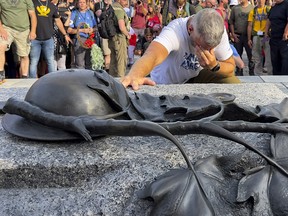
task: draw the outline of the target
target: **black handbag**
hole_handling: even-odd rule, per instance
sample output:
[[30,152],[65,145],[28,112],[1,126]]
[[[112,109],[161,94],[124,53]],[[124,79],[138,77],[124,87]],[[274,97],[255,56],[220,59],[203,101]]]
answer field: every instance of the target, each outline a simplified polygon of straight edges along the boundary
[[59,34],[59,31],[56,36],[57,40],[57,45],[56,50],[57,54],[67,54],[68,48],[66,47],[68,47],[64,38],[64,36]]
[[62,44],[58,43],[57,48],[57,53],[60,54],[67,54],[67,46]]

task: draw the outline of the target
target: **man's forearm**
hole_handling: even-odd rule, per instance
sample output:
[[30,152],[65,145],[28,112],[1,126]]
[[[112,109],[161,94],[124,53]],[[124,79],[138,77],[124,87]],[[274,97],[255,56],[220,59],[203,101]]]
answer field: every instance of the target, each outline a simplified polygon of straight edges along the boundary
[[168,55],[168,52],[164,46],[157,42],[152,42],[152,43],[145,52],[143,56],[134,63],[129,73],[129,75],[133,76],[144,77],[150,74],[154,67],[160,64],[165,60]]
[[248,41],[252,39],[251,37],[252,35],[252,22],[248,22],[247,33]]
[[135,62],[132,67],[130,71],[129,70],[129,75],[134,76],[141,77],[145,77],[150,74],[155,65],[154,59],[150,56],[146,54],[145,54]]
[[69,14],[64,24],[65,27],[69,27],[71,19],[71,14]]
[[284,30],[284,34],[286,34],[287,36],[288,32],[288,21]]
[[31,32],[36,34],[37,23],[37,19],[35,11],[31,11],[30,13],[29,11],[30,21],[31,23],[30,26],[31,24],[30,31]]
[[60,32],[64,35],[68,34],[67,33],[61,20],[59,19],[61,18],[57,18],[56,17],[55,22]]

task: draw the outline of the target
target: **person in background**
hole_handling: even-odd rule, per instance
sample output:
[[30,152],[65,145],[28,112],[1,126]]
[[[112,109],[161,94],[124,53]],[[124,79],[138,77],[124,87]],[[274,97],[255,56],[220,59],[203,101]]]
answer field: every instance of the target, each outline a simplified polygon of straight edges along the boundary
[[96,19],[94,14],[92,10],[89,9],[89,2],[86,0],[79,0],[78,3],[78,8],[72,11],[71,17],[70,20],[70,25],[67,31],[68,31],[69,34],[79,35],[78,36],[74,41],[75,66],[77,68],[84,69],[92,69],[90,53],[91,55],[91,49],[88,49],[84,48],[82,44],[85,44],[85,42],[90,35],[96,31]]
[[154,25],[152,31],[153,29],[154,36],[153,34],[153,38],[155,38],[160,34],[162,30],[162,26],[160,25]]
[[240,56],[237,51],[233,44],[230,43],[231,48],[233,52],[233,56],[236,66],[240,69],[244,69],[245,65],[245,64]]
[[132,21],[131,26],[134,30],[138,38],[139,34],[140,36],[144,36],[144,31],[146,27],[146,18],[145,18],[148,12],[148,8],[147,3],[142,0],[137,0],[135,4],[134,2],[134,14],[131,16],[133,17]]
[[148,47],[152,41],[154,37],[153,30],[150,28],[146,28],[144,32],[144,37],[143,37],[137,41],[135,50],[135,54],[138,55],[143,56],[143,55]]
[[128,51],[128,65],[127,65],[129,69],[134,63],[134,54],[137,41],[137,37],[132,27],[131,27],[129,32],[130,36],[131,36],[129,40]]
[[206,8],[206,1],[204,0],[198,0],[195,6],[195,11],[196,13],[205,8]]
[[[229,0],[229,6],[227,12],[228,10],[228,23],[229,25],[230,14],[231,16],[231,11],[233,7],[239,4],[239,1],[237,0]],[[230,28],[229,26],[229,30],[230,32]],[[231,36],[230,38],[232,38]]]
[[216,9],[216,10],[222,17],[224,21],[225,28],[229,36],[229,19],[228,15],[229,17],[228,6],[228,0],[220,0],[220,1]]
[[[200,11],[193,16],[173,20],[172,22],[161,31],[160,35],[155,38],[142,57],[136,61],[129,72],[121,81],[124,87],[131,86],[135,90],[139,89],[140,85],[170,84],[193,83],[240,83],[239,79],[234,75],[235,63],[232,54],[232,50],[229,43],[228,36],[224,28],[223,18],[213,9],[206,8]],[[152,80],[146,77],[151,73]]]
[[118,26],[119,32],[112,38],[108,40],[109,47],[111,51],[111,59],[109,73],[111,76],[118,77],[122,77],[125,75],[127,66],[127,62],[128,58],[127,51],[128,42],[130,38],[131,37],[129,33],[130,29],[130,25],[128,16],[125,11],[124,8],[128,6],[128,1],[126,0],[116,0],[112,5],[113,8],[118,21]]
[[[100,46],[102,50],[104,57],[104,65],[105,63],[104,69],[108,72],[110,67],[111,55],[111,51],[109,48],[108,43],[108,39],[100,38]],[[97,19],[97,23],[101,22],[100,21],[100,17],[103,10],[108,10],[109,7],[112,7],[112,0],[103,0],[105,1],[100,1],[95,3],[94,7],[94,11]]]
[[265,39],[270,39],[269,43],[270,45],[271,60],[273,69],[273,75],[288,75],[288,2],[285,0],[275,0],[275,5],[271,9],[269,13],[268,18],[266,25],[265,32]]
[[192,5],[186,0],[173,0],[169,1],[168,9],[168,13],[166,17],[164,14],[162,19],[163,21],[163,25],[167,25],[169,23],[173,20],[179,18],[188,17],[196,13],[196,11],[193,5]]
[[206,0],[206,8],[211,8],[216,9],[218,5],[218,4],[217,0]]
[[[148,14],[146,16],[146,27],[154,29],[153,28],[153,26],[157,24],[158,24],[162,25],[162,16],[159,11],[158,6],[154,6],[153,4],[148,4]],[[157,11],[156,9],[157,7]]]
[[[55,67],[55,71],[57,70],[61,70],[66,69],[66,58],[68,50],[68,45],[66,42],[64,37],[59,30],[56,24],[54,22],[54,33],[53,37],[55,46],[54,53],[54,57],[55,61],[54,63]],[[52,0],[51,2],[57,7],[60,17],[60,19],[62,22],[67,33],[67,30],[69,26],[71,12],[69,8],[69,2],[60,2],[57,0]],[[66,20],[69,19],[69,21]]]
[[36,32],[37,36],[36,39],[31,41],[30,61],[29,74],[30,78],[37,78],[37,66],[39,61],[41,50],[45,60],[47,64],[49,73],[55,71],[54,60],[54,44],[53,35],[54,31],[53,26],[54,21],[60,32],[64,35],[66,43],[72,42],[63,25],[62,21],[60,20],[60,16],[56,7],[50,0],[33,0],[37,18],[37,25]]
[[20,58],[20,77],[27,78],[29,70],[29,62],[30,42],[36,38],[36,32],[37,20],[33,3],[31,0],[25,0],[21,1],[1,1],[0,4],[0,61],[0,85],[5,79],[5,73],[4,69],[5,59],[5,53],[10,47],[14,41],[17,48],[17,54]]
[[253,61],[255,64],[254,73],[259,76],[260,75],[264,75],[263,72],[265,71],[263,65],[263,50],[264,48],[265,60],[265,68],[270,75],[272,75],[272,66],[270,53],[270,49],[269,40],[265,40],[264,36],[266,23],[268,18],[268,14],[270,9],[270,6],[266,6],[265,4],[265,0],[258,0],[257,6],[251,11],[250,12],[248,18],[248,27],[247,32],[248,40],[248,44],[252,49],[252,57]]
[[[252,60],[252,49],[249,47],[248,42],[247,32],[248,22],[248,16],[250,12],[254,7],[250,4],[249,4],[248,0],[242,0],[240,5],[237,5],[232,8],[230,18],[229,20],[231,36],[232,36],[232,40],[237,51],[242,58],[243,50],[244,47],[245,49],[249,63],[248,62],[249,71],[249,75],[254,75],[254,63]],[[237,68],[236,73],[236,75],[241,76],[243,76],[243,70]]]

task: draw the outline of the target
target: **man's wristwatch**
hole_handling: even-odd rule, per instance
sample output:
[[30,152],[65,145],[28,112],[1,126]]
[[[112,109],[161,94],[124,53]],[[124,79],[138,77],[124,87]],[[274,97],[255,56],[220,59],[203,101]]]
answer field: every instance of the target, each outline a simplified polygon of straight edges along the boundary
[[221,63],[217,62],[217,65],[211,69],[210,70],[210,71],[215,72],[219,71],[220,69],[220,64]]

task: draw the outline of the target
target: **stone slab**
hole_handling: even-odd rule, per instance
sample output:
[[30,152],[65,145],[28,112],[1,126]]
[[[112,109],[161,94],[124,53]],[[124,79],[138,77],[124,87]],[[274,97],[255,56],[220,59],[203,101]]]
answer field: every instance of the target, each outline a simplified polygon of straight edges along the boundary
[[8,79],[4,82],[6,83],[1,84],[0,88],[21,88],[29,86],[30,86],[38,79],[32,79],[28,78],[30,79]]
[[272,75],[274,76],[270,75],[272,76],[261,76],[261,77],[264,81],[265,82],[276,83],[283,82],[281,83],[286,82],[287,84],[288,80],[288,76],[280,76]]
[[[51,143],[28,140],[14,136],[6,132],[0,124],[0,216],[21,215],[37,216],[42,215],[93,215],[117,216],[130,215],[145,216],[149,214],[153,206],[151,201],[139,199],[136,192],[154,178],[174,168],[186,167],[184,159],[173,144],[163,138],[154,136],[148,137],[104,137],[97,139],[90,143],[84,141],[62,142]],[[216,84],[166,85],[160,85],[153,87],[144,86],[139,92],[145,92],[155,95],[190,95],[196,93],[207,93],[224,92],[234,94],[236,98],[236,102],[252,106],[279,103],[288,95],[287,89],[280,84],[262,83],[245,83],[237,85]],[[246,152],[244,147],[229,141],[204,135],[193,135],[176,136],[184,146],[188,153],[189,157],[193,163],[210,155],[228,155]],[[269,152],[270,134],[245,133],[236,133],[249,141],[261,151],[265,153]],[[4,90],[0,88],[0,100],[6,100],[11,96],[23,99],[28,88],[8,88]],[[248,152],[251,157],[254,153]],[[0,120],[4,117],[0,114]]]
[[243,83],[264,83],[264,82],[261,78],[260,76],[238,76],[239,80]]

